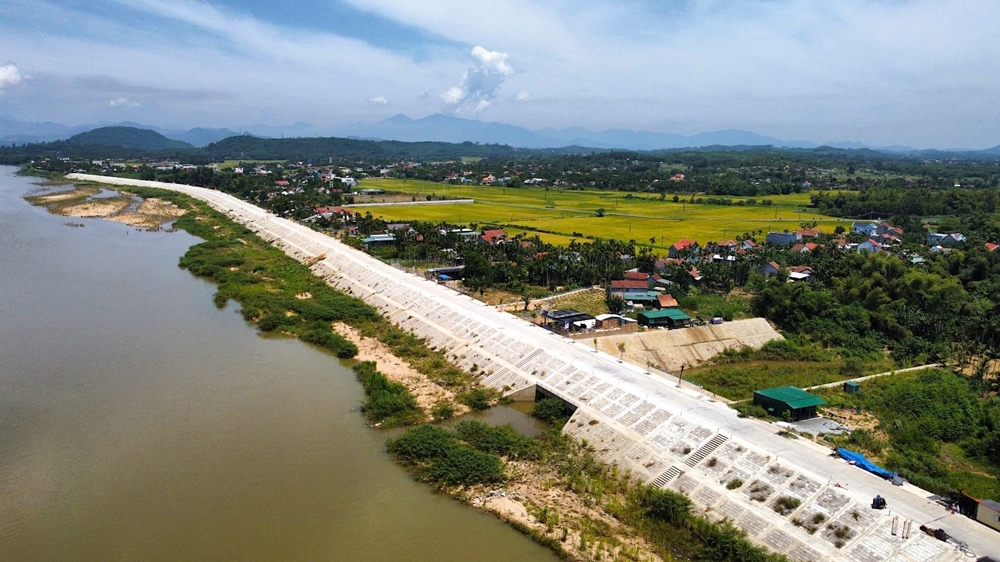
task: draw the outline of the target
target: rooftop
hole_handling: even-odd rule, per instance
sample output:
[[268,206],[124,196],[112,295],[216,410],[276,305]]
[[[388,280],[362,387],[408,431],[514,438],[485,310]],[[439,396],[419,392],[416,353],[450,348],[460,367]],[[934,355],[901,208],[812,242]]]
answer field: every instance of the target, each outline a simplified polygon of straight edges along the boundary
[[790,407],[794,409],[824,405],[827,403],[821,397],[807,392],[798,388],[789,386],[766,389],[756,390],[754,394],[759,394],[766,397],[784,402]]
[[648,319],[656,319],[667,318],[678,321],[690,320],[689,316],[683,312],[677,309],[661,309],[659,310],[639,313],[640,315]]

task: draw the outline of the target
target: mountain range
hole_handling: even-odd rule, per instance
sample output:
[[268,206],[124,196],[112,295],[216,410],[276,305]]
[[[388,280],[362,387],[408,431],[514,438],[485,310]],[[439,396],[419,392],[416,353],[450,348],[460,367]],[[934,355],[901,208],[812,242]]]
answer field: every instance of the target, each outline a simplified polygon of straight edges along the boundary
[[[687,136],[673,133],[611,129],[596,131],[580,128],[548,128],[535,130],[507,124],[474,120],[439,114],[413,119],[400,114],[375,123],[357,123],[329,128],[317,127],[303,122],[283,127],[252,125],[240,129],[240,133],[269,138],[335,137],[373,140],[393,140],[411,142],[446,142],[451,143],[472,142],[507,145],[522,148],[554,148],[574,146],[602,149],[648,150],[690,148],[713,146],[767,146],[810,149],[822,146],[844,149],[867,149],[897,153],[934,153],[939,151],[921,151],[905,146],[888,146],[876,147],[853,141],[817,143],[809,141],[789,141],[742,130],[725,130],[701,133]],[[109,126],[122,126],[154,130],[169,139],[200,147],[240,134],[232,130],[223,128],[196,128],[184,131],[167,129],[130,122],[71,126],[50,122],[24,122],[0,117],[0,145],[32,143],[67,139],[82,132]],[[954,150],[1000,156],[1000,146],[981,151]]]

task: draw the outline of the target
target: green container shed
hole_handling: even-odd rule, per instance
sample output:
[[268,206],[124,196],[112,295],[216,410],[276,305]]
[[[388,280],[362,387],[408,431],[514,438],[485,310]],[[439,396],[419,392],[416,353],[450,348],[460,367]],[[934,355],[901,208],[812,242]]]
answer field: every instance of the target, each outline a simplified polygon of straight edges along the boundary
[[641,326],[652,327],[664,327],[673,328],[687,326],[690,322],[691,318],[680,310],[676,309],[661,309],[657,310],[639,313],[637,317],[638,322]]
[[784,417],[785,412],[789,412],[789,419],[796,421],[816,417],[818,407],[827,403],[820,397],[795,387],[786,386],[754,391],[753,404],[762,406],[768,413],[777,417]]

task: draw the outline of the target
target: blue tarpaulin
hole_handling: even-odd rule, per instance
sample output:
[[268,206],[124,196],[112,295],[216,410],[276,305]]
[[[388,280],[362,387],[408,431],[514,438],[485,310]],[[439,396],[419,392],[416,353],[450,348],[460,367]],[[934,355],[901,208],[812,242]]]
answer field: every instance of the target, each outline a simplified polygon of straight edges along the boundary
[[894,473],[876,465],[867,459],[863,454],[855,452],[842,448],[838,448],[837,452],[840,457],[848,461],[852,461],[855,465],[876,475],[888,479],[895,477]]

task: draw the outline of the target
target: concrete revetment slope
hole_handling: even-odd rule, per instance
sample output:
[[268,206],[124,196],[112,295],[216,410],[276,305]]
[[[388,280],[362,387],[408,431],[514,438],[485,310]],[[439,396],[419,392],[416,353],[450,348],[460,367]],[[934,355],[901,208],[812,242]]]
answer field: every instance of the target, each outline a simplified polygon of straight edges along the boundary
[[[563,431],[589,442],[603,461],[621,466],[643,481],[689,495],[699,511],[714,519],[727,519],[746,531],[750,539],[796,561],[838,560],[877,561],[939,561],[967,559],[952,546],[920,533],[920,524],[941,528],[967,543],[974,554],[1000,556],[1000,534],[961,515],[950,514],[928,498],[930,494],[908,485],[900,488],[830,457],[831,451],[803,439],[782,438],[771,424],[737,418],[735,412],[694,389],[683,388],[585,345],[551,333],[428,280],[398,270],[325,235],[221,192],[191,186],[71,173],[70,179],[159,188],[182,192],[203,201],[241,223],[300,262],[315,261],[310,270],[334,287],[364,300],[402,328],[412,331],[465,369],[480,375],[482,383],[509,395],[529,393],[537,387],[578,407]],[[877,493],[888,499],[888,510],[872,510],[869,503]]]

